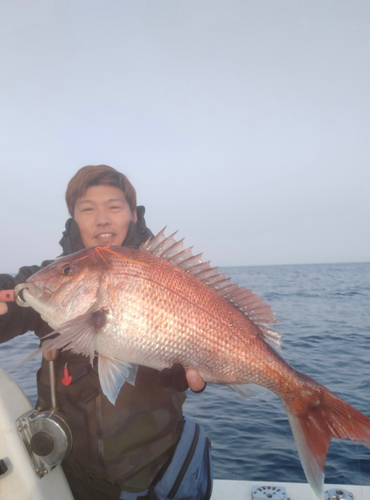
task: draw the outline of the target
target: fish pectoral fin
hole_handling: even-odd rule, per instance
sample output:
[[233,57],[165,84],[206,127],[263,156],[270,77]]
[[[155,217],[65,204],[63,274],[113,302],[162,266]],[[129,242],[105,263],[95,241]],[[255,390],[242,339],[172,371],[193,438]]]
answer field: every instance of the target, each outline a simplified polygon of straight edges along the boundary
[[[68,321],[49,334],[42,338],[43,342],[41,348],[43,352],[50,349],[69,349],[78,354],[89,356],[91,364],[93,363],[95,347],[95,336],[104,325],[106,320],[106,311],[100,310],[75,317],[74,319]],[[56,334],[59,333],[57,337],[45,341],[43,340]]]
[[264,387],[249,383],[250,384],[228,384],[229,387],[246,399],[250,399],[259,396],[263,394],[264,396],[268,391]]
[[134,386],[138,367],[137,365],[110,358],[99,354],[98,359],[98,366],[99,378],[102,389],[103,392],[112,404],[114,405],[120,390],[125,381]]

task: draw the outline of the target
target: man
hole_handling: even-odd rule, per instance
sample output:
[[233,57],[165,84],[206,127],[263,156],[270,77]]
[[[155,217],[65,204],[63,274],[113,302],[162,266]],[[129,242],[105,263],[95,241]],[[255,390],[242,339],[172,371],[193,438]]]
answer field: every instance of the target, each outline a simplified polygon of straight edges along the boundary
[[[59,409],[64,413],[73,435],[73,449],[62,464],[75,499],[102,499],[171,498],[175,499],[187,498],[202,499],[210,497],[212,480],[209,456],[209,445],[202,428],[182,416],[182,406],[185,399],[183,392],[189,387],[195,392],[201,392],[206,386],[197,372],[191,369],[186,373],[180,364],[160,372],[144,367],[139,367],[135,386],[124,384],[114,406],[102,393],[95,364],[92,368],[87,357],[67,351],[47,353],[48,359],[55,359],[57,402]],[[105,165],[82,167],[69,182],[66,193],[66,201],[71,218],[67,221],[61,244],[65,256],[85,247],[110,244],[137,248],[152,235],[144,220],[145,207],[136,207],[136,191],[124,175]],[[0,342],[4,342],[31,329],[41,338],[52,330],[32,308],[21,308],[13,303],[9,305],[0,302]],[[38,391],[38,406],[44,409],[50,408],[50,393],[48,365],[44,359],[37,375]],[[41,267],[22,267],[17,276],[0,275],[0,289],[7,289],[25,281]],[[186,460],[192,450],[194,460]],[[41,268],[51,262],[44,261]]]

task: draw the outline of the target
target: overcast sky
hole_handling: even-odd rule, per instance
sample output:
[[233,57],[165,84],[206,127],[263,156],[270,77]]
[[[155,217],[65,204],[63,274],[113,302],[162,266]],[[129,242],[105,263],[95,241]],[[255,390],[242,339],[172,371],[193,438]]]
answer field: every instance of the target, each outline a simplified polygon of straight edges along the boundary
[[64,200],[65,186],[72,175],[83,165],[105,163],[126,173],[137,189],[139,204],[146,205],[148,226],[156,233],[166,224],[216,265],[259,265],[370,261],[370,0],[315,0],[305,1],[267,0],[2,0],[0,6],[0,209],[0,272],[14,272],[22,265],[37,264],[60,254],[59,241],[67,215]]

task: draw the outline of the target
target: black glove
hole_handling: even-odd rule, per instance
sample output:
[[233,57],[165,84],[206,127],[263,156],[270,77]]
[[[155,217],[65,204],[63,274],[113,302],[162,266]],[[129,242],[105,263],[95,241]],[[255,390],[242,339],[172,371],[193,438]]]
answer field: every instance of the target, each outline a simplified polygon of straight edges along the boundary
[[[179,362],[170,368],[166,368],[158,373],[157,380],[158,385],[165,388],[174,388],[177,392],[182,392],[186,391],[189,387],[186,377],[186,373],[184,368]],[[204,391],[207,384],[205,383],[204,387],[198,391],[191,391],[195,393],[200,393]]]
[[186,377],[186,372],[181,364],[177,363],[170,368],[166,368],[159,372],[157,378],[157,382],[159,386],[166,388],[173,388],[179,392],[184,392],[189,388]]

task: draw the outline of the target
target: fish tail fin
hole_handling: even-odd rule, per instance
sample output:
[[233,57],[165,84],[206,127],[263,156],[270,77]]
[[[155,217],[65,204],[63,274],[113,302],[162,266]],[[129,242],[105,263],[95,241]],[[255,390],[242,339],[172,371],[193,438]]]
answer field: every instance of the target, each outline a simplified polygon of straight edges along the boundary
[[[324,467],[331,438],[346,439],[365,443],[370,445],[370,419],[335,395],[323,386],[301,373],[300,379],[301,396],[283,401],[292,430],[304,471],[311,488],[320,499],[324,499]],[[307,383],[302,389],[302,382]]]

